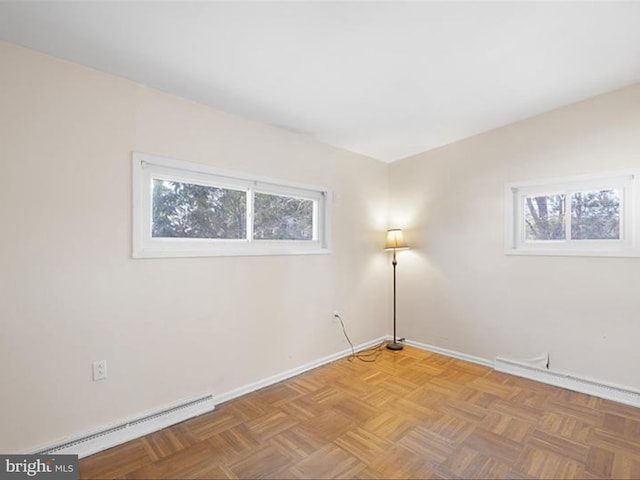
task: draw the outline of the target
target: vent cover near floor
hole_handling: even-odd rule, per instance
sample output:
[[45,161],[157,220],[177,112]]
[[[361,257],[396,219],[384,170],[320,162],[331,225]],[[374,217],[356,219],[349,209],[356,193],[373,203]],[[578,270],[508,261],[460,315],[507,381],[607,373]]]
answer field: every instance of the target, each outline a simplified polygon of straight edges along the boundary
[[184,402],[174,406],[166,408],[150,414],[144,415],[118,425],[102,429],[102,430],[81,436],[40,449],[31,453],[38,454],[77,454],[81,458],[126,442],[202,414],[212,411],[215,407],[212,394],[207,396]]

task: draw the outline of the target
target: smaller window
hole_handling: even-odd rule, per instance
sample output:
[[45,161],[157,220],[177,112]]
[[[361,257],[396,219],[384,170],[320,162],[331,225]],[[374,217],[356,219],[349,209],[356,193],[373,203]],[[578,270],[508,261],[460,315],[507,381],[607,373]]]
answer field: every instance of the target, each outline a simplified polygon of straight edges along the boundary
[[243,174],[191,163],[134,153],[133,158],[133,212],[134,220],[133,257],[217,256],[240,255],[303,254],[328,253],[329,193],[327,189]]
[[512,254],[579,255],[610,256],[640,256],[638,245],[637,218],[639,209],[635,207],[633,200],[637,188],[638,174],[634,172],[594,175],[506,185],[505,253]]

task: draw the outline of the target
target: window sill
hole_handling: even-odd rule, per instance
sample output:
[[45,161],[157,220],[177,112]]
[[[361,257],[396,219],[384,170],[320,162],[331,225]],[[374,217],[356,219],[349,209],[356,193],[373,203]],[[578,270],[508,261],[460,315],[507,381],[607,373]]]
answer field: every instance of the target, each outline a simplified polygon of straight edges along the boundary
[[505,249],[504,255],[523,256],[559,256],[582,257],[626,257],[631,258],[636,257],[640,257],[640,249],[631,249],[601,250],[572,250],[550,249]]
[[166,258],[222,257],[251,256],[277,256],[300,255],[322,255],[331,253],[328,248],[297,248],[257,247],[255,248],[240,248],[234,249],[226,248],[222,249],[186,250],[176,250],[155,248],[137,249],[133,251],[132,258],[137,259]]

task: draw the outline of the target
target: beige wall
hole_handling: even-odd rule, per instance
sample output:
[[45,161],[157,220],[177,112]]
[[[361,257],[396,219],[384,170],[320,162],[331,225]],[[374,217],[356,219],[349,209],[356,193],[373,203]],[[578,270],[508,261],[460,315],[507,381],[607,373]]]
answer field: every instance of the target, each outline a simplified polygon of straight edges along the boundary
[[[317,143],[311,139],[252,122],[105,74],[0,42],[0,286],[0,453],[24,451],[202,393],[219,394],[342,350],[348,346],[331,312],[341,311],[354,344],[371,340],[388,333],[387,257],[380,249],[386,227],[388,166],[378,161]],[[333,252],[329,255],[132,260],[131,255],[131,151],[139,151],[294,181],[328,186],[338,194],[333,206]],[[107,359],[109,379],[91,382],[91,361]]]
[[391,223],[408,229],[408,239],[415,247],[399,257],[399,334],[413,340],[493,360],[496,355],[525,360],[546,351],[550,353],[550,368],[640,389],[638,370],[640,363],[640,258],[506,256],[503,252],[504,213],[504,188],[506,183],[640,167],[640,85],[636,85],[391,164],[390,173]]

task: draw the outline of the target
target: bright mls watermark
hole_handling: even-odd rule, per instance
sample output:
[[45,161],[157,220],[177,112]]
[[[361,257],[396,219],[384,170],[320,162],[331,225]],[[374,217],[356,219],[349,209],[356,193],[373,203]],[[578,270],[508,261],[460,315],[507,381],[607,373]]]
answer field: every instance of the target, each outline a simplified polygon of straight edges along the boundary
[[78,455],[0,455],[0,480],[44,479],[51,480],[78,480]]

